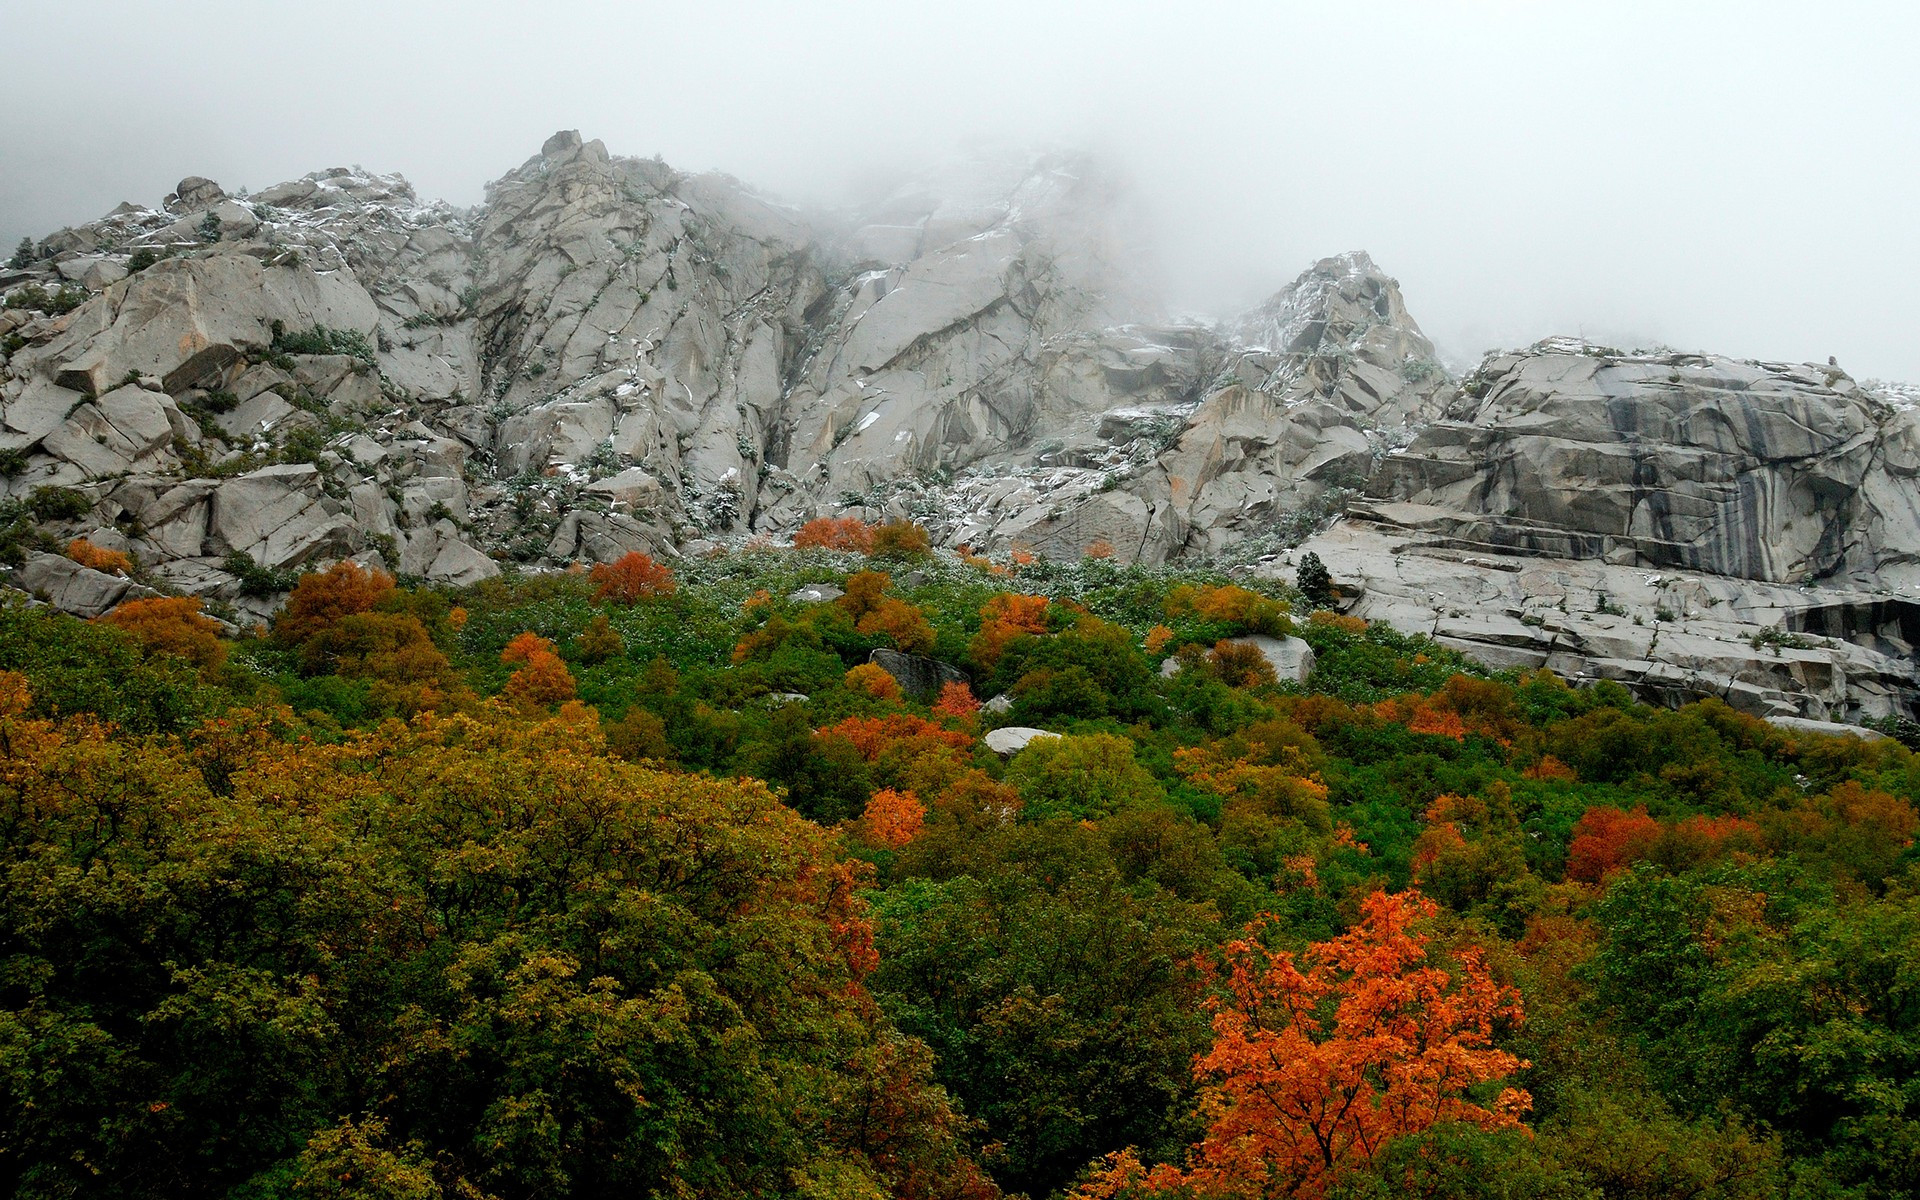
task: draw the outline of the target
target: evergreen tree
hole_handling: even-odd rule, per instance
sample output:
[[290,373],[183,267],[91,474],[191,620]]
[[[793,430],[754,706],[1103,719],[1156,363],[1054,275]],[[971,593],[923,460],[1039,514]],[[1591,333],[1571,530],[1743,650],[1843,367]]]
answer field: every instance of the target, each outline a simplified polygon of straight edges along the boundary
[[8,264],[12,269],[24,268],[30,265],[35,260],[34,245],[31,237],[23,237],[17,246]]
[[1325,565],[1316,553],[1308,552],[1301,558],[1296,575],[1296,585],[1308,602],[1316,608],[1325,607],[1334,597],[1331,577]]

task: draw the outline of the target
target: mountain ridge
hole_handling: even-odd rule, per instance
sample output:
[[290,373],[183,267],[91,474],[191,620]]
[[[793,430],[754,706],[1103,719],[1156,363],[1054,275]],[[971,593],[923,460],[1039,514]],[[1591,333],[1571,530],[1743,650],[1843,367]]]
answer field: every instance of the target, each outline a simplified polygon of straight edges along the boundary
[[[1860,386],[1838,368],[1620,351],[1563,338],[1489,356],[1462,379],[1448,372],[1389,277],[1362,251],[1324,258],[1249,312],[1216,324],[1170,321],[1151,312],[1113,224],[1111,180],[1040,157],[1011,183],[953,200],[909,186],[835,223],[777,205],[722,174],[686,174],[561,131],[468,209],[421,201],[404,179],[335,167],[240,198],[191,176],[156,210],[130,205],[37,242],[0,284],[21,301],[0,319],[10,353],[0,383],[0,449],[15,466],[6,495],[72,488],[88,508],[47,528],[135,556],[156,583],[261,614],[272,604],[237,566],[287,572],[345,556],[451,586],[476,582],[512,563],[539,570],[641,550],[662,557],[791,532],[816,515],[921,520],[941,544],[1073,558],[1100,544],[1126,562],[1212,557],[1257,574],[1289,571],[1302,538],[1331,564],[1354,612],[1441,635],[1502,662],[1620,679],[1657,696],[1720,695],[1753,712],[1818,719],[1913,714],[1920,557],[1920,428],[1905,390]],[[1614,572],[1697,574],[1725,610],[1695,618],[1646,602],[1668,648],[1696,638],[1683,659],[1591,627],[1635,589]],[[1447,617],[1430,566],[1465,553],[1503,580],[1540,561],[1565,563],[1552,641],[1536,597],[1471,587],[1488,629]],[[13,580],[79,612],[100,611],[132,588],[35,550]],[[1787,663],[1780,641],[1818,632],[1820,669]]]

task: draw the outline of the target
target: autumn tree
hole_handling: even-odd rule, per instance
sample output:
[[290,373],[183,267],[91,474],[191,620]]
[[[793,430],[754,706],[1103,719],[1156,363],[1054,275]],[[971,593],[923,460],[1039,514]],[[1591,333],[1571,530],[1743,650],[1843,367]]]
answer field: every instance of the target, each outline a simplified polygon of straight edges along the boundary
[[844,593],[835,603],[836,607],[853,620],[855,631],[863,636],[884,638],[892,642],[895,648],[907,653],[927,653],[935,643],[935,632],[920,610],[900,599],[885,594],[891,580],[885,572],[865,571],[853,574],[847,579]]
[[301,576],[273,623],[274,640],[285,646],[299,646],[344,617],[371,611],[396,588],[393,577],[381,570],[365,568],[345,560],[334,564],[325,571]]
[[806,523],[795,533],[794,544],[795,549],[816,548],[864,553],[871,551],[874,544],[874,527],[855,517],[817,518]]
[[1195,1068],[1207,1084],[1199,1112],[1207,1127],[1184,1167],[1166,1164],[1147,1169],[1131,1151],[1114,1156],[1084,1190],[1087,1197],[1113,1197],[1145,1190],[1227,1197],[1320,1197],[1348,1169],[1370,1163],[1396,1138],[1452,1122],[1491,1130],[1517,1127],[1531,1104],[1527,1092],[1507,1087],[1485,1106],[1469,1093],[1529,1065],[1493,1043],[1496,1025],[1521,1019],[1519,992],[1494,981],[1479,948],[1458,948],[1451,972],[1429,954],[1431,936],[1417,927],[1438,908],[1416,893],[1374,893],[1363,900],[1360,923],[1341,937],[1313,944],[1300,955],[1267,947],[1264,919],[1224,948],[1225,972],[1214,1006],[1214,1043]]
[[575,682],[564,662],[557,654],[553,643],[530,632],[524,632],[511,640],[501,655],[501,661],[518,667],[503,689],[503,695],[517,705],[547,707],[571,700],[576,694]]
[[913,792],[884,788],[874,792],[867,802],[864,814],[865,833],[874,844],[896,850],[906,844],[920,831],[927,809]]
[[907,521],[898,521],[882,525],[873,531],[870,555],[878,559],[912,560],[926,558],[932,553],[928,532],[917,524]]
[[677,586],[673,572],[644,553],[633,550],[612,563],[595,563],[590,573],[590,579],[596,587],[594,602],[630,606],[648,597],[672,594]]
[[126,601],[97,619],[125,633],[137,642],[147,654],[171,654],[187,660],[208,674],[225,664],[227,651],[218,623],[203,615],[201,600],[196,597],[158,597]]
[[973,717],[980,711],[982,704],[973,694],[968,684],[962,681],[950,681],[943,684],[937,701],[932,710],[936,716],[964,721]]
[[991,598],[980,610],[982,624],[969,644],[969,658],[984,671],[993,669],[1010,644],[1019,637],[1044,635],[1048,628],[1049,598],[1042,596],[1001,593]]
[[1597,884],[1632,863],[1649,855],[1661,834],[1660,824],[1641,805],[1628,812],[1609,806],[1595,806],[1587,810],[1576,823],[1569,843],[1566,875],[1568,879]]
[[857,694],[876,700],[898,702],[902,697],[900,686],[894,676],[883,668],[873,663],[862,663],[848,670],[843,678],[847,688]]

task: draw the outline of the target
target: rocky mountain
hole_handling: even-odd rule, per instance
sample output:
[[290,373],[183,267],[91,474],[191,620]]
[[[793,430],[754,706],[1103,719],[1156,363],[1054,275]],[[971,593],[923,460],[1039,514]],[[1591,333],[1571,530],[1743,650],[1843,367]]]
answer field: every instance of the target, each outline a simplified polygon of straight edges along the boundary
[[[1099,542],[1128,562],[1205,555],[1253,572],[1288,572],[1301,541],[1325,558],[1356,612],[1435,635],[1495,662],[1615,678],[1670,700],[1710,694],[1764,715],[1824,720],[1913,713],[1920,557],[1920,432],[1911,390],[1861,386],[1836,366],[1768,364],[1547,341],[1450,378],[1389,277],[1359,252],[1320,261],[1255,310],[1218,325],[1159,318],[1133,262],[1117,184],[1089,160],[1055,155],[908,186],[854,212],[806,215],[721,175],[688,175],[561,132],[466,211],[421,201],[404,179],[337,168],[242,197],[189,177],[157,209],[132,205],[26,246],[1,276],[0,443],[16,584],[79,612],[97,612],[148,585],[201,594],[242,616],[270,611],[287,571],[347,556],[440,583],[472,583],[513,562],[531,569],[785,535],[819,514],[915,518],[947,544],[1075,558]],[[146,585],[47,552],[78,536],[139,562]]]

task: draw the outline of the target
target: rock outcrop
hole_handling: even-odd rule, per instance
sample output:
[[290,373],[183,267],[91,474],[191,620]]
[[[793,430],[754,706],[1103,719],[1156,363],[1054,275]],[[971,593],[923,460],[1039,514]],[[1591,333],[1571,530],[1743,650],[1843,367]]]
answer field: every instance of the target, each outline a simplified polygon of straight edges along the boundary
[[[1239,570],[1285,574],[1302,539],[1323,557],[1361,615],[1436,636],[1493,662],[1624,680],[1652,697],[1722,696],[1751,712],[1821,721],[1914,710],[1913,646],[1920,633],[1920,393],[1858,383],[1835,365],[1774,364],[1555,341],[1492,356],[1461,380],[1449,376],[1391,278],[1360,252],[1323,259],[1254,310],[1220,325],[1166,320],[1136,271],[1119,185],[1088,159],[1050,155],[917,182],[850,212],[805,215],[722,175],[688,175],[563,132],[495,183],[474,210],[421,202],[404,179],[335,167],[246,196],[191,176],[154,209],[132,204],[37,242],[26,266],[0,272],[11,306],[0,310],[0,464],[12,502],[62,487],[45,532],[124,549],[148,581],[260,613],[272,599],[242,595],[242,580],[348,556],[437,583],[470,584],[514,563],[533,569],[786,535],[816,515],[919,520],[945,545],[1148,563],[1202,555]],[[115,587],[33,558],[14,580],[76,610],[113,603]]]

